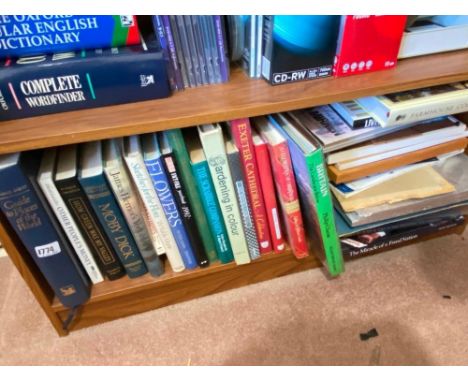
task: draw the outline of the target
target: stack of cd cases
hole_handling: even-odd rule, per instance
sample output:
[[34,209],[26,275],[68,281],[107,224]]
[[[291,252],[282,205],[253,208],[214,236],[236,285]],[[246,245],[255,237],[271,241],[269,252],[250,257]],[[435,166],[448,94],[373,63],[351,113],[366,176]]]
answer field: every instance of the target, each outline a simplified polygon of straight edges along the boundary
[[224,22],[222,16],[186,15],[180,16],[155,15],[153,19],[154,28],[167,61],[171,86],[173,90],[179,90],[211,84],[227,82],[229,78],[229,62],[227,55],[225,31]]

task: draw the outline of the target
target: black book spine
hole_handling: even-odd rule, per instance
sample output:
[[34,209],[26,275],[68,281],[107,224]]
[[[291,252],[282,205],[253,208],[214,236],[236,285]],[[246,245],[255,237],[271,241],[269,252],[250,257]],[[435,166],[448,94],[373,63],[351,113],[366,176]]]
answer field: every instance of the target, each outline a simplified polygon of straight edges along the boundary
[[91,250],[102,273],[106,275],[109,280],[115,280],[125,275],[125,270],[119,261],[98,222],[87,199],[78,182],[75,178],[56,181],[56,185],[59,192],[63,198],[78,226],[84,238]]
[[346,239],[341,239],[342,250],[344,259],[349,260],[366,256],[383,249],[388,250],[404,243],[409,244],[417,239],[419,239],[430,235],[434,233],[450,229],[463,224],[465,220],[463,216],[461,215],[456,218],[442,221],[438,223],[430,224],[425,224],[419,227],[402,232],[398,234],[385,236],[375,241],[374,243],[368,244],[360,248],[354,247],[346,242]]
[[200,234],[199,233],[190,207],[188,199],[183,189],[178,173],[178,169],[173,154],[166,154],[162,156],[164,165],[168,178],[172,192],[175,197],[176,203],[183,219],[183,223],[192,246],[198,266],[205,267],[209,265],[209,261],[204,249]]

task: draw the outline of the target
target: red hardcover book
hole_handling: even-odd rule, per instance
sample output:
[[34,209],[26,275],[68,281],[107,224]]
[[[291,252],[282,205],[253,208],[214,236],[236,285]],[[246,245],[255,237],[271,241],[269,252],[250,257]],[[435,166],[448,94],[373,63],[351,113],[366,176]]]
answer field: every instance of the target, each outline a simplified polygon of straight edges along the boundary
[[265,142],[256,131],[252,131],[252,136],[258,167],[259,177],[263,192],[264,202],[272,243],[273,250],[276,252],[282,252],[285,248],[285,244],[280,222],[279,213],[273,180],[269,154],[267,145]]
[[231,134],[235,144],[239,151],[241,160],[243,164],[243,171],[248,191],[249,198],[252,209],[255,226],[259,243],[260,253],[267,253],[272,251],[272,247],[267,216],[261,184],[258,172],[258,167],[252,137],[252,133],[250,123],[248,118],[244,118],[231,121],[230,126]]
[[406,16],[387,15],[381,16],[370,15],[360,16],[355,15],[353,16],[343,16],[340,31],[337,52],[335,59],[334,74],[337,77],[370,72],[385,69],[389,69],[395,67],[402,37],[406,21]]
[[302,258],[308,256],[308,248],[299,201],[297,188],[287,141],[281,134],[265,117],[260,117],[255,119],[257,126],[262,137],[267,144],[273,176],[275,180],[275,185],[283,216],[283,220],[291,249],[297,258]]

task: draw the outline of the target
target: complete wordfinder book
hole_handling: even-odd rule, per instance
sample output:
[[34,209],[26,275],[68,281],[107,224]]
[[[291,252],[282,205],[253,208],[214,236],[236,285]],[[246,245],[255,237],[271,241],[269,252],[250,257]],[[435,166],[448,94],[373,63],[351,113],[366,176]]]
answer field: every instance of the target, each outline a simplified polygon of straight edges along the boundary
[[87,49],[112,47],[139,44],[140,38],[136,16],[130,15],[0,15],[0,57],[13,57]]
[[120,48],[91,50],[30,57],[0,60],[0,121],[74,110],[147,100],[166,97],[170,95],[165,62],[155,40],[148,40],[148,44]]

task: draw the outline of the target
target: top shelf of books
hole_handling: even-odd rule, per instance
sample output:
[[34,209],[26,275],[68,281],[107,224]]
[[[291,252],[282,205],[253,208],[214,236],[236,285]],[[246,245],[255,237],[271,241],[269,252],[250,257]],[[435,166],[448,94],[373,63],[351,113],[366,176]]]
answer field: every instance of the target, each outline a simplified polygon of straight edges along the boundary
[[348,77],[323,79],[276,86],[271,86],[265,80],[248,78],[240,69],[233,69],[228,83],[184,90],[164,99],[84,110],[9,121],[0,123],[0,154],[62,145],[182,127],[298,109],[352,99],[368,95],[375,95],[459,81],[468,79],[468,50],[458,51],[402,60],[395,69]]

